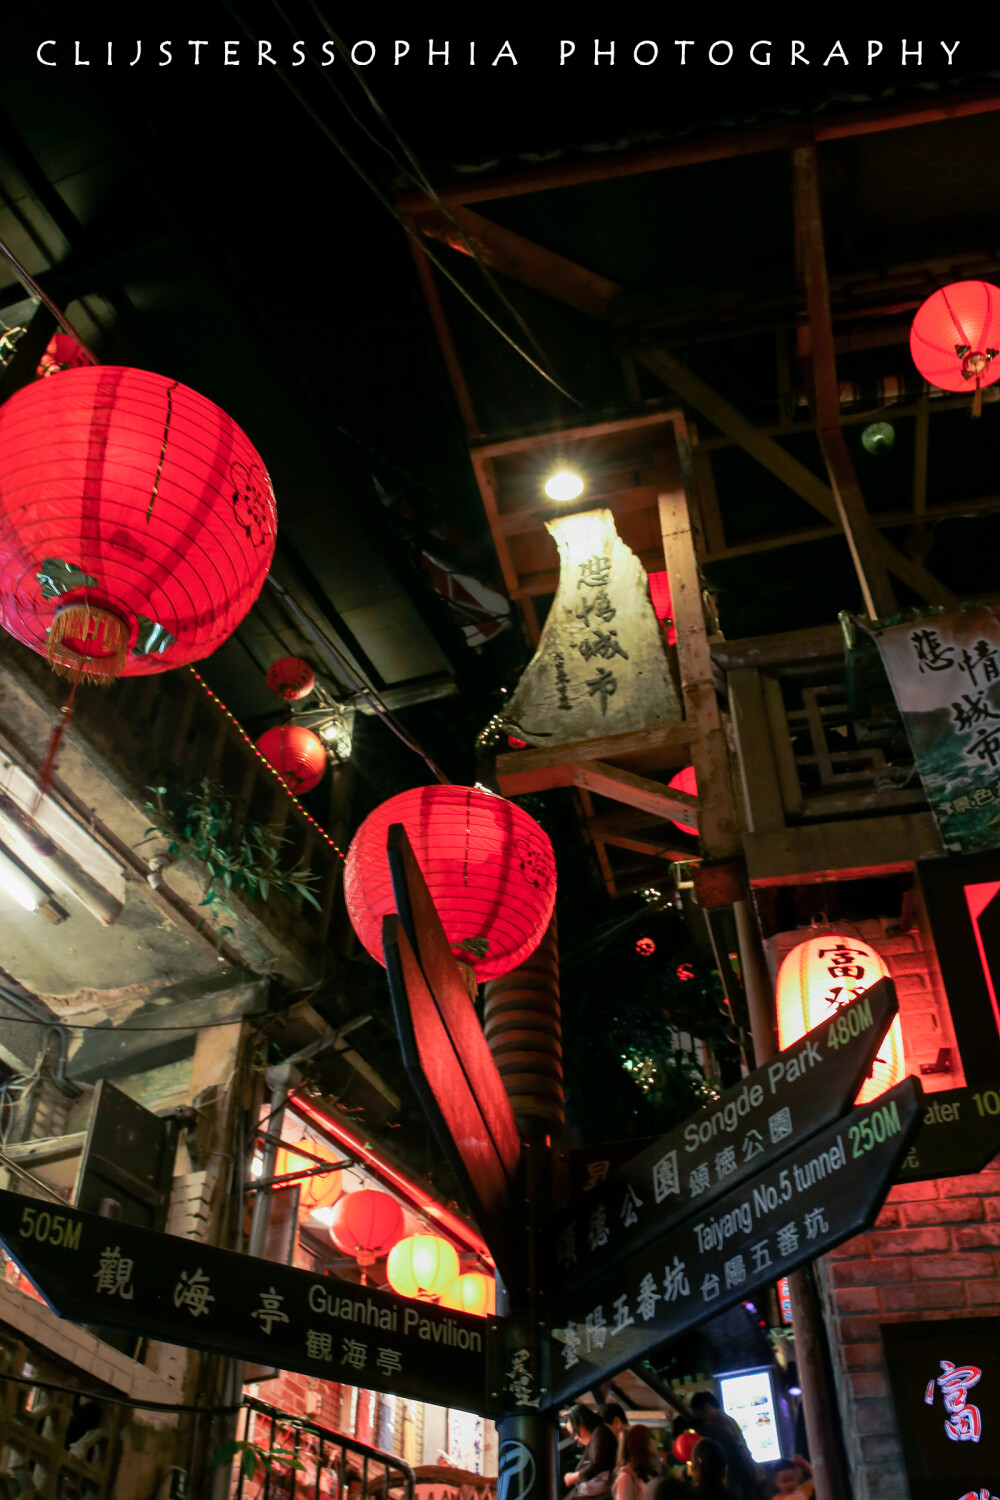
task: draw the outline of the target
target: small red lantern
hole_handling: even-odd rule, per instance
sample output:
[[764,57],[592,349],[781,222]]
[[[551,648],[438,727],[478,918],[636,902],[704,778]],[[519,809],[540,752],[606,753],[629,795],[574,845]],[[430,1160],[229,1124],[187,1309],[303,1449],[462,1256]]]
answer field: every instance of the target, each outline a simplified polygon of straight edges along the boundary
[[231,634],[255,601],[270,566],[275,544],[276,514],[271,485],[261,459],[239,427],[213,403],[178,382],[131,368],[86,366],[22,388],[0,406],[0,623],[20,641],[48,658],[55,670],[76,680],[165,672],[207,656]]
[[[824,933],[800,943],[787,954],[779,969],[776,990],[779,1049],[789,1047],[883,977],[890,977],[888,968],[875,950],[861,941],[834,933]],[[897,1014],[882,1044],[871,1073],[858,1094],[856,1104],[868,1103],[902,1080],[906,1073],[900,1019]]]
[[475,1272],[468,1272],[461,1275],[442,1292],[438,1300],[440,1307],[483,1317],[496,1314],[496,1290],[494,1278]]
[[1000,289],[982,281],[964,281],[951,284],[933,293],[918,309],[911,328],[910,345],[914,363],[927,381],[939,389],[960,392],[975,389],[974,414],[979,415],[982,388],[1000,379]]
[[513,803],[487,792],[460,786],[434,785],[399,794],[377,808],[360,826],[349,848],[344,877],[345,899],[354,930],[367,951],[384,965],[381,937],[382,918],[396,909],[390,880],[386,844],[389,826],[402,822],[452,948],[481,982],[508,973],[535,950],[546,930],[554,905],[556,889],[555,858],[547,835],[529,815]]
[[651,937],[643,936],[638,939],[635,945],[636,951],[639,955],[645,957],[652,956],[655,952],[656,947],[655,942]]
[[675,645],[678,639],[673,620],[673,608],[668,574],[666,569],[647,574],[651,600],[657,620],[667,626],[667,645]]
[[689,1429],[679,1434],[674,1441],[672,1450],[675,1457],[681,1463],[689,1463],[696,1447],[701,1440],[701,1436],[695,1430]]
[[[342,1194],[342,1172],[334,1169],[298,1180],[300,1210],[309,1213],[320,1207],[331,1207]],[[325,1144],[304,1136],[299,1145],[311,1154],[307,1156],[298,1154],[293,1147],[282,1147],[277,1151],[275,1166],[275,1176],[311,1171],[322,1164],[314,1159],[318,1157],[333,1164],[340,1158]]]
[[91,365],[91,360],[75,338],[60,331],[53,334],[41,358],[36,370],[37,377],[46,377],[70,369]]
[[365,1189],[352,1192],[341,1197],[333,1209],[329,1231],[334,1245],[344,1254],[353,1256],[363,1271],[387,1254],[402,1237],[405,1225],[402,1209],[396,1200],[388,1194],[379,1190]]
[[[668,787],[694,796],[697,795],[697,784],[694,766],[687,766],[670,779]],[[696,836],[698,832],[697,828],[673,818],[674,825],[681,831]]]
[[272,728],[260,736],[256,743],[262,755],[270,762],[286,785],[296,795],[301,795],[315,788],[322,779],[327,765],[326,750],[320,737],[310,730],[298,725],[284,725]]
[[512,735],[508,735],[507,740],[509,748],[516,751],[527,748],[527,742],[519,737]]
[[389,1252],[385,1272],[390,1286],[400,1296],[429,1300],[435,1298],[455,1281],[459,1273],[459,1262],[457,1253],[450,1241],[438,1235],[418,1234],[399,1240]]
[[265,681],[270,691],[285,701],[299,700],[307,696],[315,687],[315,673],[309,663],[298,657],[283,657],[273,662],[267,671]]

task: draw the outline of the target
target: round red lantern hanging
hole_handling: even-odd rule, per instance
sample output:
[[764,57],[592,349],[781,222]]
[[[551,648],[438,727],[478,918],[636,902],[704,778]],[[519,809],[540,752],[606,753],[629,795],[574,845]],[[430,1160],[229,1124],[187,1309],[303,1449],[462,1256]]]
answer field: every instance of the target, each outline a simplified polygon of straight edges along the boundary
[[694,1450],[702,1439],[696,1431],[689,1429],[679,1434],[673,1443],[672,1450],[675,1458],[682,1463],[690,1463]]
[[[298,1180],[300,1210],[310,1213],[319,1208],[330,1208],[342,1194],[342,1172],[334,1168],[329,1171],[302,1178]],[[275,1176],[311,1171],[322,1164],[314,1159],[318,1157],[332,1164],[340,1159],[325,1143],[317,1142],[305,1136],[299,1143],[308,1156],[299,1154],[293,1147],[280,1147],[276,1155]]]
[[164,672],[206,657],[229,636],[250,609],[268,573],[275,545],[276,511],[270,482],[260,457],[238,426],[211,402],[175,380],[128,368],[87,366],[23,387],[0,406],[0,624],[25,645],[48,657],[55,670],[78,680]]
[[638,955],[645,957],[652,956],[655,952],[656,947],[655,940],[648,936],[642,936],[636,941],[635,948]]
[[554,905],[556,889],[555,859],[549,839],[535,820],[514,804],[490,793],[461,786],[435,785],[402,793],[378,807],[360,826],[350,846],[345,866],[345,900],[357,936],[369,953],[384,965],[381,938],[382,917],[396,910],[385,845],[390,825],[403,823],[451,946],[480,982],[506,974],[534,952],[546,930]]
[[441,1307],[483,1317],[496,1314],[496,1290],[494,1278],[475,1272],[467,1272],[457,1277],[441,1294],[437,1303]]
[[[694,766],[687,766],[672,777],[668,783],[668,787],[694,796],[697,795],[697,784]],[[697,837],[698,831],[696,827],[673,818],[674,825],[681,831]]]
[[329,1230],[334,1245],[344,1254],[354,1256],[362,1270],[369,1267],[377,1260],[385,1256],[403,1235],[405,1224],[402,1210],[395,1199],[385,1192],[365,1188],[342,1196],[333,1208]]
[[75,338],[68,334],[59,331],[53,334],[41,358],[36,370],[37,377],[46,377],[70,369],[88,366],[92,363],[87,354]]
[[[809,1031],[835,1015],[839,1009],[889,974],[887,966],[874,949],[859,940],[834,933],[822,933],[799,944],[788,953],[779,968],[776,990],[779,1048],[783,1050],[798,1041]],[[906,1073],[900,1017],[896,1015],[882,1043],[871,1072],[857,1096],[856,1104],[868,1103],[902,1080]]]
[[286,785],[296,795],[301,795],[315,788],[322,779],[327,766],[327,753],[321,738],[312,731],[300,725],[281,725],[264,732],[255,743],[261,754],[270,762]]
[[942,390],[962,392],[975,390],[974,413],[978,415],[981,403],[981,389],[1000,379],[1000,289],[987,282],[965,281],[951,284],[933,293],[919,308],[913,320],[910,338],[911,355],[919,371],[929,383]]
[[267,671],[265,681],[270,691],[286,701],[299,700],[307,696],[315,687],[315,673],[309,663],[298,657],[284,657],[274,661]]
[[417,1234],[398,1240],[389,1253],[386,1266],[386,1274],[390,1286],[398,1295],[428,1300],[435,1298],[455,1281],[459,1273],[459,1262],[457,1252],[449,1240],[437,1235]]

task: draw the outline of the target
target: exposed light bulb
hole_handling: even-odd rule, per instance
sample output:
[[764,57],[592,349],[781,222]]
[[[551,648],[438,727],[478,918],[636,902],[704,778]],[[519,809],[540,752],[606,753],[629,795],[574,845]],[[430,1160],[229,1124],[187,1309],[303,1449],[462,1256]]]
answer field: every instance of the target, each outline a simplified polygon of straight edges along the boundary
[[29,912],[37,911],[46,896],[43,890],[37,885],[11,860],[0,852],[0,888],[4,891]]
[[579,476],[568,471],[559,471],[548,479],[544,486],[544,492],[549,498],[558,502],[567,502],[575,499],[583,492],[584,486],[583,480]]

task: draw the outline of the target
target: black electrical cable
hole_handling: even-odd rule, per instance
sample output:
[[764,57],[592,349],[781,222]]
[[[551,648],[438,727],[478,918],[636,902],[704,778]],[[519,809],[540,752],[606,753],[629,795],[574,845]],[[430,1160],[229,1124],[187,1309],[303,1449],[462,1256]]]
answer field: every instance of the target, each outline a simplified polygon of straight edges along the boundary
[[64,330],[75,340],[92,364],[97,365],[99,362],[72,324],[19,261],[3,240],[0,237],[0,251],[10,263],[19,279],[28,291],[44,305]]

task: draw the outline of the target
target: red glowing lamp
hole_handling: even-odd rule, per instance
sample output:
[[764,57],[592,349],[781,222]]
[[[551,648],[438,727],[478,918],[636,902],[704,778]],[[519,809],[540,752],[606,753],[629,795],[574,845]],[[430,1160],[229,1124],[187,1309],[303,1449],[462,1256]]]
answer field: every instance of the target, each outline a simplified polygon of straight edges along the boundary
[[[673,776],[668,783],[668,787],[694,796],[697,795],[697,784],[695,771],[693,766],[687,766]],[[697,837],[698,832],[697,828],[673,818],[674,825],[681,831]]]
[[636,952],[641,956],[646,957],[651,956],[655,953],[656,945],[654,939],[647,936],[643,936],[638,939],[635,945]]
[[334,1245],[344,1254],[354,1256],[362,1270],[369,1267],[377,1260],[387,1255],[395,1244],[403,1237],[404,1223],[403,1211],[397,1201],[387,1193],[372,1189],[363,1189],[342,1196],[333,1208],[329,1230]]
[[942,390],[961,392],[975,390],[977,413],[982,388],[1000,379],[1000,289],[986,282],[964,281],[951,284],[933,293],[918,309],[911,328],[910,344],[912,357],[919,371],[930,384]]
[[356,935],[370,954],[383,964],[381,918],[396,910],[386,849],[389,827],[402,823],[452,949],[481,982],[510,972],[536,949],[544,934],[554,906],[556,887],[555,859],[549,839],[535,820],[514,804],[488,792],[461,786],[434,785],[399,794],[377,808],[360,826],[347,853],[344,881],[346,904]]
[[76,680],[160,673],[207,657],[232,633],[255,601],[271,564],[276,536],[276,504],[263,462],[241,429],[214,404],[187,387],[156,374],[126,368],[89,366],[68,369],[16,391],[0,408],[0,624],[19,641],[48,658],[55,670]]
[[272,693],[286,701],[299,700],[307,696],[315,688],[315,673],[308,661],[295,657],[283,657],[278,659],[268,668],[265,679],[267,686]]
[[689,1463],[696,1447],[701,1440],[701,1436],[692,1428],[679,1434],[673,1443],[672,1450],[675,1458],[682,1463]]
[[260,736],[256,743],[258,750],[272,765],[288,788],[296,795],[301,795],[315,788],[322,779],[327,766],[327,752],[320,737],[312,731],[298,725],[275,726]]
[[[862,941],[834,933],[824,933],[800,943],[787,954],[778,972],[776,997],[779,1049],[786,1049],[882,978],[890,977],[888,968],[876,951]],[[856,1104],[868,1103],[901,1081],[906,1074],[900,1017],[896,1016],[880,1048],[871,1073],[860,1090]]]

